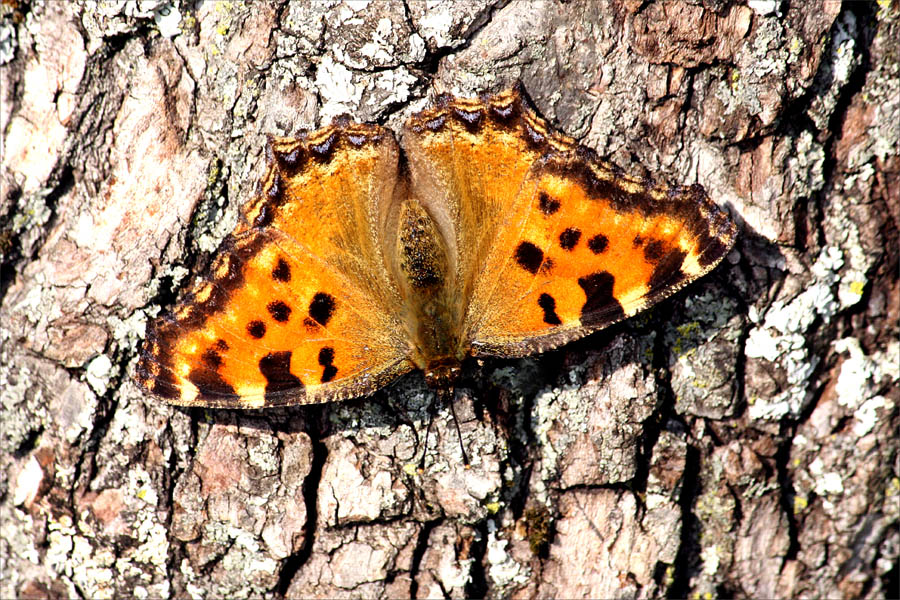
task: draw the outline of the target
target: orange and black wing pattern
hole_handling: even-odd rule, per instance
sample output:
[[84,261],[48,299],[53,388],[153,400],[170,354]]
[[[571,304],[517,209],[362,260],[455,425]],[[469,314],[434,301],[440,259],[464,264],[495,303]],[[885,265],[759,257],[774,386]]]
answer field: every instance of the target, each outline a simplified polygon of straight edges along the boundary
[[267,151],[268,165],[257,196],[244,207],[242,222],[222,243],[207,275],[199,280],[173,311],[150,325],[135,377],[143,388],[175,404],[248,408],[329,401],[361,395],[375,390],[411,368],[405,336],[397,318],[397,290],[385,267],[379,221],[393,198],[398,166],[398,149],[391,133],[377,126],[361,125],[344,120],[302,137],[271,139]]
[[737,229],[730,216],[710,200],[701,186],[671,187],[629,176],[566,136],[551,131],[520,88],[475,100],[446,100],[436,108],[417,115],[408,127],[410,160],[416,184],[416,162],[422,162],[423,195],[436,198],[433,204],[449,206],[460,270],[460,291],[466,305],[462,339],[474,355],[522,356],[552,348],[640,312],[710,271],[724,258],[736,239]]

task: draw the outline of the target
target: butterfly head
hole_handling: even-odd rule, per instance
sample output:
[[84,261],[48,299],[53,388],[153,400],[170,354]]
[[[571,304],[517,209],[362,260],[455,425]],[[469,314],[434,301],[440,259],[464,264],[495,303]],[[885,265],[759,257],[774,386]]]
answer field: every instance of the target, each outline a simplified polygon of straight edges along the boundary
[[424,371],[426,383],[430,388],[436,390],[453,388],[461,373],[461,364],[459,360],[451,357],[443,357],[430,361]]

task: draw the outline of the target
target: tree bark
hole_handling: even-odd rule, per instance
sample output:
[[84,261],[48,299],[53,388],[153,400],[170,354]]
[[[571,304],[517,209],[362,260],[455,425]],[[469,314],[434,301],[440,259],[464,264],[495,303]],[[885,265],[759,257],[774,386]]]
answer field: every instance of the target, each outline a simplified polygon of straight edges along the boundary
[[[898,595],[900,532],[898,223],[900,219],[900,47],[898,2],[732,3],[614,1],[337,3],[133,2],[114,5],[34,1],[4,3],[0,28],[2,162],[0,328],[2,597],[701,597],[710,596],[875,598]],[[424,440],[432,397],[418,374],[366,398],[318,406],[250,412],[175,409],[143,394],[131,380],[146,321],[172,305],[191,275],[201,272],[262,175],[264,138],[320,126],[342,112],[395,129],[435,91],[469,95],[500,90],[520,79],[549,122],[630,172],[677,184],[699,183],[741,223],[740,242],[716,272],[637,318],[536,358],[469,364],[454,405],[470,467],[464,467],[450,406],[438,406],[427,449]]]

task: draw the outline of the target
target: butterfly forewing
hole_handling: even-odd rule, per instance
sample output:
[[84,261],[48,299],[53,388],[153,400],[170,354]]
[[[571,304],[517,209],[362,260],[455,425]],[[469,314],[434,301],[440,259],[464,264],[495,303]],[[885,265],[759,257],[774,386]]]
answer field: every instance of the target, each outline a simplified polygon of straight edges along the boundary
[[715,267],[732,245],[736,231],[729,218],[708,199],[701,188],[667,188],[632,179],[613,170],[581,149],[565,153],[553,152],[535,164],[522,187],[522,197],[511,205],[517,227],[502,231],[486,262],[486,274],[473,296],[470,326],[475,353],[521,355],[551,348],[631,316],[671,294]]

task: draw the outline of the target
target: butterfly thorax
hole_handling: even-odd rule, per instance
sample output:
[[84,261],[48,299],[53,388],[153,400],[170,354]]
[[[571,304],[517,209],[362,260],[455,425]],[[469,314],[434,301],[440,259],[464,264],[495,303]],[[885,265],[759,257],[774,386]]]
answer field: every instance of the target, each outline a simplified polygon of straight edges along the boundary
[[447,250],[432,218],[415,199],[408,199],[400,207],[396,251],[397,275],[404,304],[405,323],[414,346],[412,361],[425,372],[426,381],[431,388],[446,388],[451,386],[458,376],[463,355],[458,337],[461,330],[461,303],[453,291]]

